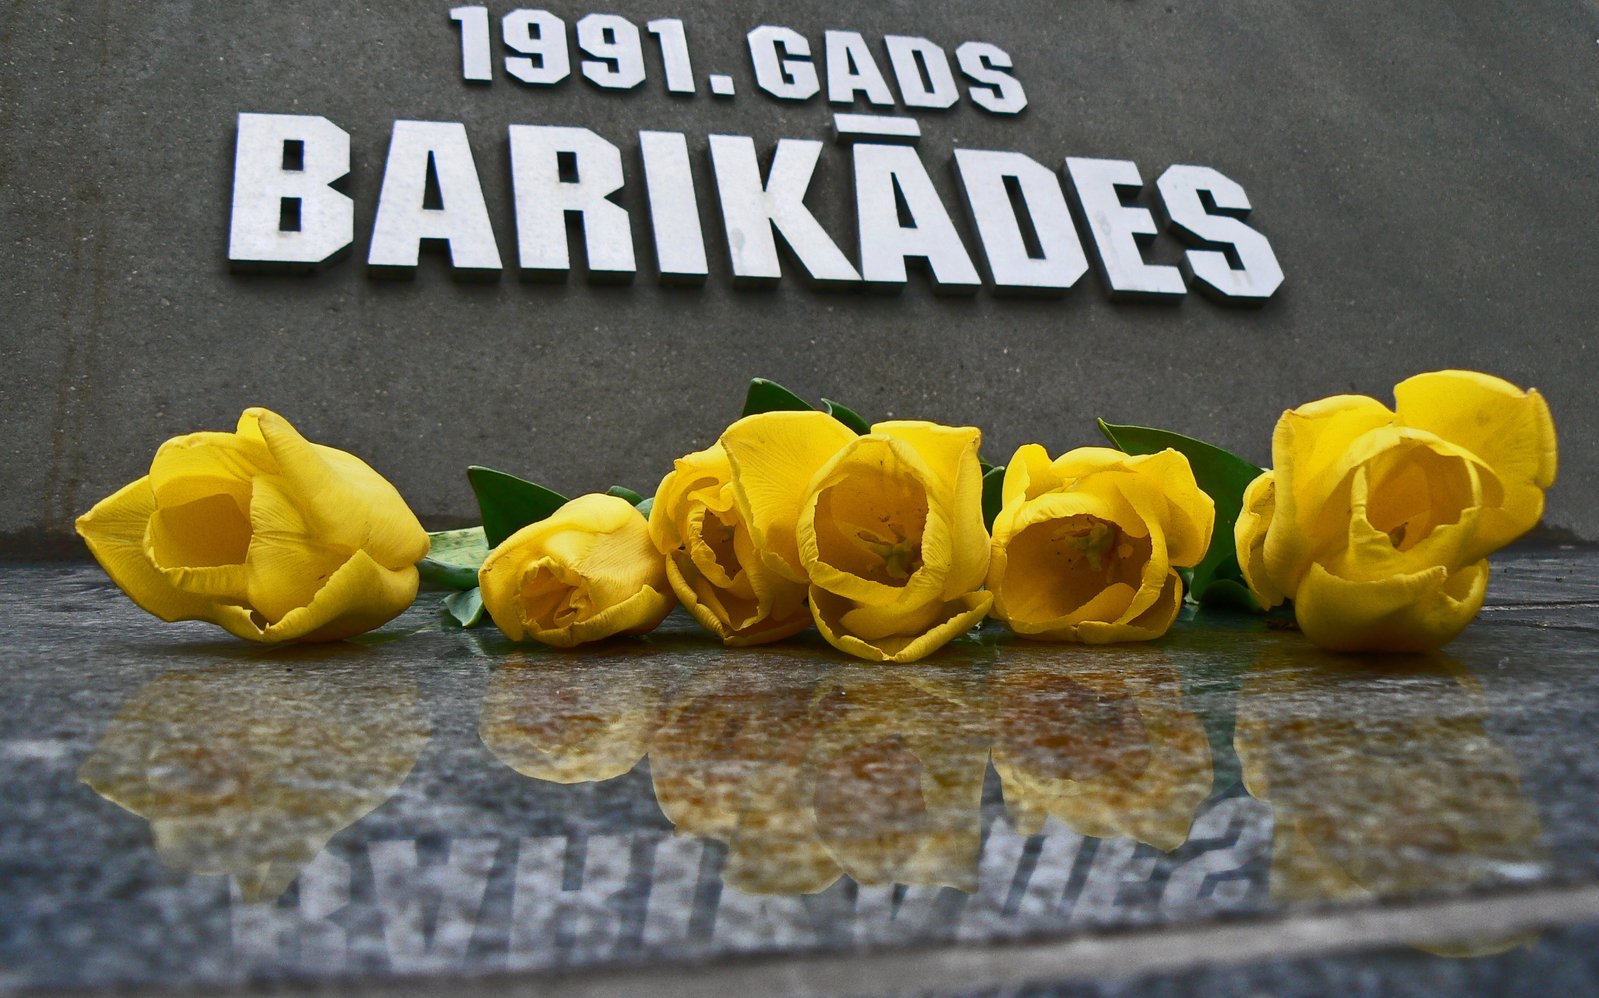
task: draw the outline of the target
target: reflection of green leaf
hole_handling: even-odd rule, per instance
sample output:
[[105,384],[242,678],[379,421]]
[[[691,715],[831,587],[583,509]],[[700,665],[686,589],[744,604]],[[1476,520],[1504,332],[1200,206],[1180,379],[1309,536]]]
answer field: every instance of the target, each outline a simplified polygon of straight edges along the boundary
[[[1170,431],[1137,426],[1109,424],[1102,419],[1097,422],[1101,431],[1115,447],[1131,455],[1153,454],[1167,448],[1175,449],[1187,457],[1200,488],[1210,495],[1215,504],[1215,528],[1210,546],[1204,558],[1194,569],[1190,594],[1194,599],[1209,603],[1205,595],[1215,581],[1226,581],[1238,586],[1244,585],[1235,552],[1234,527],[1242,507],[1242,495],[1249,483],[1262,473],[1262,469],[1219,447]],[[1217,594],[1218,598],[1229,602],[1239,594],[1229,588]],[[1245,589],[1244,594],[1250,607],[1258,608]]]
[[839,403],[823,398],[822,403],[823,410],[860,436],[870,433],[871,428],[867,421],[855,411]]
[[495,547],[522,527],[546,518],[567,501],[565,497],[546,488],[509,474],[480,466],[470,466],[467,474],[482,513],[483,527],[489,547]]
[[463,628],[475,627],[484,620],[484,607],[479,588],[474,588],[451,594],[444,599],[444,606],[449,616]]
[[421,577],[424,581],[458,590],[476,589],[479,568],[487,556],[489,549],[482,526],[429,533],[430,547],[427,555],[417,566]]
[[619,485],[612,485],[607,490],[606,494],[624,499],[632,505],[636,507],[645,499],[640,493]]
[[753,378],[749,385],[743,410],[741,415],[745,416],[774,411],[811,411],[814,407],[786,388],[776,383],[763,378]]
[[982,506],[985,525],[991,532],[996,518],[1002,507],[1003,501],[1003,485],[1005,466],[990,466],[982,477]]

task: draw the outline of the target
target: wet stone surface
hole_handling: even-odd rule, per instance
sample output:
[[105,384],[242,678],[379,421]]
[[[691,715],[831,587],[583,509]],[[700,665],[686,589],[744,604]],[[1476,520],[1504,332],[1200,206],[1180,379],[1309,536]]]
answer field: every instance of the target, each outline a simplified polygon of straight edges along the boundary
[[[330,647],[267,649],[240,644],[201,624],[164,625],[133,607],[92,565],[0,566],[7,691],[0,722],[0,988],[205,985],[675,964],[750,953],[841,953],[1051,938],[1134,926],[1193,927],[1241,915],[1260,919],[1599,882],[1599,682],[1595,678],[1599,551],[1518,552],[1499,561],[1483,617],[1441,655],[1382,659],[1334,657],[1255,616],[1196,617],[1155,645],[1089,649],[1028,643],[988,629],[913,667],[855,664],[811,636],[762,650],[722,650],[679,612],[656,634],[572,653],[511,644],[491,628],[465,632],[443,624],[436,592],[375,635]],[[1585,949],[1589,929],[1476,937],[1416,950],[1399,941],[1372,966],[1442,982],[1493,980],[1545,944]],[[1214,969],[1188,983],[1280,989],[1284,980],[1336,979],[1337,961]]]

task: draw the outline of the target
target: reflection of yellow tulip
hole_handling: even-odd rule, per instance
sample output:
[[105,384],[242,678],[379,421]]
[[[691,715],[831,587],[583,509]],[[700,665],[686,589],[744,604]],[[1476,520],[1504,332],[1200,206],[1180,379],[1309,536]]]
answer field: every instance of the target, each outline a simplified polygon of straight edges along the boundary
[[267,410],[253,407],[241,415],[236,433],[204,432],[170,439],[157,451],[148,474],[103,500],[76,522],[78,531],[112,579],[140,606],[164,620],[207,620],[238,636],[264,642],[336,640],[378,627],[410,606],[419,584],[416,564],[428,551],[428,537],[392,485],[352,454],[307,442],[285,419]]
[[839,668],[823,679],[812,718],[820,726],[809,755],[815,772],[814,815],[818,836],[845,871],[861,885],[902,884],[975,890],[981,831],[981,796],[989,749],[986,719],[978,713],[913,685],[910,677],[876,667]]
[[1235,741],[1247,790],[1274,808],[1271,894],[1286,900],[1367,899],[1462,888],[1493,881],[1499,868],[1544,862],[1537,810],[1523,794],[1514,757],[1486,733],[1480,687],[1465,669],[1444,658],[1415,656],[1385,662],[1386,683],[1373,687],[1368,670],[1310,648],[1292,647],[1273,651],[1252,669],[1240,692]]
[[732,468],[720,444],[678,459],[657,490],[650,515],[650,536],[666,560],[667,576],[680,601],[700,623],[730,646],[761,644],[790,636],[810,626],[811,616],[805,604],[806,586],[771,569],[756,550],[754,540],[737,507],[732,484]]
[[[650,766],[658,803],[679,833],[711,837],[727,843],[730,851],[723,875],[725,883],[749,894],[814,893],[825,889],[842,873],[815,833],[811,798],[814,779],[804,763],[814,728],[808,718],[815,693],[815,675],[808,656],[795,657],[793,667],[779,670],[749,668],[750,663],[715,670],[696,678],[674,696],[651,743]],[[758,652],[763,666],[782,651]]]
[[1212,790],[1213,776],[1208,738],[1197,716],[1182,707],[1181,677],[1162,655],[1128,650],[1111,665],[1085,653],[1064,658],[1052,651],[1048,663],[1028,664],[1025,646],[1008,647],[1007,658],[991,675],[995,712],[994,766],[1001,778],[1008,809],[1018,827],[1033,833],[1047,813],[1081,834],[1103,838],[1127,836],[1169,852],[1185,842],[1196,810]]
[[1002,508],[994,523],[992,559],[986,584],[994,594],[994,615],[1020,634],[1039,639],[1096,643],[1152,639],[1164,635],[1178,615],[1184,590],[1176,569],[1197,565],[1209,547],[1214,521],[1214,503],[1198,486],[1185,456],[1172,449],[1148,456],[1129,456],[1107,448],[1080,447],[1051,462],[1043,446],[1029,444],[1019,448],[1005,471]]
[[744,418],[728,428],[721,439],[732,463],[736,499],[757,547],[775,571],[808,584],[813,616],[824,637],[838,649],[869,660],[906,662],[922,658],[973,626],[987,611],[992,599],[980,589],[988,566],[988,537],[982,521],[978,430],[907,421],[876,424],[869,435],[856,437],[830,416],[814,412],[772,412]]
[[296,669],[291,661],[255,662],[200,672],[170,672],[153,681],[120,710],[81,769],[80,778],[101,796],[150,821],[157,850],[169,866],[199,874],[232,874],[246,900],[269,900],[283,891],[334,835],[383,803],[397,790],[428,740],[415,683],[385,671]]
[[1334,396],[1285,412],[1273,436],[1274,469],[1251,483],[1234,533],[1241,566],[1254,594],[1268,607],[1291,598],[1301,628],[1317,645],[1336,650],[1427,651],[1450,641],[1477,615],[1488,581],[1488,556],[1537,524],[1556,473],[1556,438],[1548,406],[1536,391],[1523,392],[1501,379],[1470,371],[1440,371],[1415,376],[1395,387],[1396,409],[1364,396]]
[[558,647],[569,647],[623,633],[634,634],[651,631],[667,616],[673,604],[661,557],[650,540],[647,522],[629,502],[616,496],[593,494],[574,498],[545,519],[522,528],[493,549],[478,572],[483,603],[496,625],[512,640],[532,639]]
[[645,755],[658,710],[661,663],[655,659],[619,656],[612,658],[587,658],[580,663],[543,657],[535,661],[516,659],[504,661],[496,670],[484,697],[479,729],[484,745],[500,760],[524,776],[564,784],[603,781],[629,772]]

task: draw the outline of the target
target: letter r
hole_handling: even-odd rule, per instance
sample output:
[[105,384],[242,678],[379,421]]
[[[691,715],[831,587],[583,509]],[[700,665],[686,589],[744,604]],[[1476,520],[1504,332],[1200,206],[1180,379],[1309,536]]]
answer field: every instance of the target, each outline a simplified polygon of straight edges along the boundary
[[242,113],[238,116],[228,258],[235,269],[278,267],[303,269],[325,264],[352,245],[354,233],[354,201],[330,185],[350,172],[350,135],[322,116]]

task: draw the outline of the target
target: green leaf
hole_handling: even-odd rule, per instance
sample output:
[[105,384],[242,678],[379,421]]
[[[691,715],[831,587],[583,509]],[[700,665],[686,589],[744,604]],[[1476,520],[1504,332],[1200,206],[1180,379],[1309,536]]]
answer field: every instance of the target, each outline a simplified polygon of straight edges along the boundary
[[1003,506],[1003,485],[1005,466],[991,466],[982,476],[982,504],[985,526],[991,533],[995,519]]
[[488,545],[492,548],[523,527],[548,517],[567,501],[566,497],[536,484],[509,474],[480,466],[470,466],[467,471],[470,484],[476,496],[483,519],[483,527]]
[[639,513],[648,520],[654,503],[654,496],[644,498],[635,508],[639,511]]
[[607,490],[605,494],[625,499],[632,505],[636,507],[644,501],[644,496],[635,491],[619,485],[612,485]]
[[1214,577],[1204,593],[1200,604],[1205,609],[1216,608],[1238,609],[1259,613],[1263,609],[1243,582],[1219,576]]
[[418,565],[419,574],[424,581],[458,590],[476,589],[478,579],[478,570],[490,551],[482,526],[428,533],[430,544],[428,553]]
[[871,432],[871,426],[860,414],[840,403],[835,402],[824,397],[822,401],[822,409],[847,427],[859,435],[865,435]]
[[[1227,451],[1208,443],[1170,431],[1138,426],[1110,424],[1100,418],[1099,429],[1114,446],[1126,453],[1136,455],[1156,453],[1167,448],[1175,449],[1187,457],[1200,488],[1211,496],[1215,504],[1215,527],[1210,547],[1193,572],[1191,597],[1203,603],[1211,586],[1220,580],[1244,586],[1235,551],[1234,526],[1241,511],[1243,491],[1263,470]],[[1224,589],[1218,596],[1223,599],[1236,594]]]
[[753,378],[749,385],[744,406],[741,415],[745,416],[774,411],[813,411],[814,407],[786,388],[776,383],[763,378]]
[[480,590],[476,587],[451,594],[444,599],[444,606],[450,618],[464,628],[474,627],[481,623],[485,615]]

